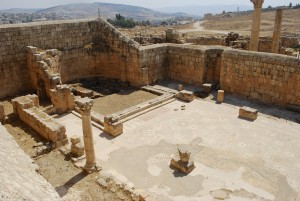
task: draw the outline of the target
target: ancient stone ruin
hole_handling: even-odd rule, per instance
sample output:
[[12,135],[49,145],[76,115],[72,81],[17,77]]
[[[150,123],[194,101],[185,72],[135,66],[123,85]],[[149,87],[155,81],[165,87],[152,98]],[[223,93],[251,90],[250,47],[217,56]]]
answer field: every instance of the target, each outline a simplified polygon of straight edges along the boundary
[[[263,1],[252,1],[255,9],[251,38],[244,38],[234,33],[230,33],[222,38],[199,38],[194,40],[193,44],[184,44],[180,34],[173,30],[167,30],[165,43],[144,46],[132,39],[127,37],[103,19],[99,18],[95,20],[88,19],[65,21],[41,22],[30,24],[0,26],[0,122],[1,135],[8,130],[23,147],[32,147],[26,144],[38,139],[38,147],[47,147],[47,152],[39,151],[45,155],[58,151],[66,158],[74,158],[74,168],[80,167],[88,173],[93,173],[86,177],[78,172],[59,186],[54,186],[63,198],[66,194],[84,193],[84,190],[75,190],[77,183],[97,175],[98,183],[119,196],[121,189],[133,200],[166,199],[196,199],[201,198],[205,199],[237,197],[247,200],[297,200],[297,187],[300,183],[298,151],[299,131],[300,83],[300,60],[295,57],[281,54],[282,42],[287,46],[297,42],[283,38],[279,41],[281,18],[281,10],[277,12],[276,23],[273,38],[259,39],[260,15]],[[32,188],[43,181],[29,165],[24,163],[25,173],[33,176],[29,187],[15,186],[24,193],[24,198],[28,197],[27,188]],[[1,189],[12,184],[2,172],[9,172],[14,179],[9,166],[4,161],[0,171],[5,184]],[[18,159],[23,156],[13,143],[13,139],[3,137],[3,143],[11,144],[11,153],[16,153]],[[189,147],[194,157],[192,161],[190,152],[179,148],[177,157],[172,158],[175,145]],[[43,184],[49,189],[46,200],[59,199],[53,188]],[[4,148],[0,158],[9,157],[8,148]],[[174,173],[168,166],[184,174],[183,178]],[[13,176],[22,183],[29,178]],[[17,166],[16,162],[10,158],[8,163]],[[62,176],[66,176],[63,171],[56,171]],[[12,195],[8,198],[19,198]],[[15,167],[20,174],[21,170]],[[189,185],[188,189],[182,187]],[[257,52],[263,49],[267,51]],[[34,158],[44,157],[40,155]]]

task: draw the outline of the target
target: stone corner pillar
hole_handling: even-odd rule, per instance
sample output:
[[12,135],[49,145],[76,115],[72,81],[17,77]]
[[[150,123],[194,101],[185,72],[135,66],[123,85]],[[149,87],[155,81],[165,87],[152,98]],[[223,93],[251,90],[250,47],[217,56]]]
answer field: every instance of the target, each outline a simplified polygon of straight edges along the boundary
[[264,0],[249,0],[253,3],[254,7],[253,18],[251,34],[249,48],[250,51],[258,51],[259,41],[259,35],[261,20],[262,6],[264,2]]
[[77,108],[82,116],[82,123],[83,131],[84,145],[86,156],[86,163],[84,169],[86,172],[90,173],[99,170],[99,169],[96,163],[94,146],[92,129],[91,118],[91,109],[94,103],[94,101],[93,100],[86,97],[87,98],[80,98],[75,100],[75,103]]
[[274,30],[273,34],[272,43],[272,53],[278,53],[279,51],[280,45],[280,41],[281,31],[282,23],[283,9],[280,9],[280,8],[276,10],[276,14]]

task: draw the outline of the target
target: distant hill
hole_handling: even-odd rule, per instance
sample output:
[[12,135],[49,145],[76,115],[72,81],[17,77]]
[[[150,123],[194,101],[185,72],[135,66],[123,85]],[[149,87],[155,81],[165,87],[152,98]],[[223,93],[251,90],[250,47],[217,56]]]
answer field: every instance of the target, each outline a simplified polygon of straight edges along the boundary
[[165,13],[141,7],[120,4],[102,3],[77,3],[75,4],[70,4],[57,6],[37,11],[39,13],[57,13],[67,15],[71,17],[77,18],[94,17],[98,16],[98,7],[100,10],[100,16],[104,18],[114,18],[116,14],[120,14],[128,18],[132,18],[136,20],[157,20],[162,19],[173,18],[178,16],[183,17],[197,17],[191,14],[179,13]]
[[21,13],[33,13],[42,9],[31,9],[15,8],[11,8],[13,9],[8,9],[0,10],[0,13],[16,13],[14,14]]
[[233,11],[237,11],[238,8],[240,12],[241,11],[253,10],[253,7],[249,6],[239,5],[227,5],[209,6],[205,6],[193,5],[189,5],[191,6],[172,7],[160,8],[154,9],[161,12],[171,13],[178,12],[182,12],[194,15],[203,16],[207,13],[218,14],[216,13],[221,13],[224,11],[228,12]]

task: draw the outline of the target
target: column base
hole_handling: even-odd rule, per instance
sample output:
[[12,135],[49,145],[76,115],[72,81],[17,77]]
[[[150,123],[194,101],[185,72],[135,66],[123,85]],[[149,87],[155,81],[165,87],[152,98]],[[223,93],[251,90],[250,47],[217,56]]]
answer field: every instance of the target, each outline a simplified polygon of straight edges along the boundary
[[90,174],[94,172],[100,171],[102,168],[95,163],[91,164],[87,164],[82,168],[89,174]]

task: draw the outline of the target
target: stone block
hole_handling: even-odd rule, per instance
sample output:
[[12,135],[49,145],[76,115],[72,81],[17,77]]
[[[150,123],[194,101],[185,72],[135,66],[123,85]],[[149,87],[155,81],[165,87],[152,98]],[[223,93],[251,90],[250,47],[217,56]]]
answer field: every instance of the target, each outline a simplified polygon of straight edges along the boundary
[[258,111],[255,109],[248,107],[242,107],[241,109],[240,107],[239,113],[239,117],[245,119],[252,120],[252,121],[256,120],[258,115]]
[[212,90],[213,84],[206,83],[202,85],[202,88],[206,94],[210,94]]
[[75,87],[75,94],[82,97],[82,98],[87,97],[92,97],[93,95],[93,90],[91,90],[78,86],[79,87]]
[[184,86],[180,84],[178,84],[178,89],[176,90],[181,91],[185,90],[184,89]]
[[[71,153],[77,157],[80,157],[84,155],[85,151],[83,144],[79,141],[78,143],[74,144],[73,145],[73,141],[72,143],[71,148]],[[71,137],[71,142],[72,140],[72,139]]]
[[218,90],[217,101],[217,103],[223,103],[224,101],[224,90]]
[[114,137],[115,137],[122,134],[123,132],[123,123],[118,122],[114,123],[109,122],[105,121],[104,122],[104,131],[108,133],[110,135]]
[[76,137],[78,136],[74,137],[71,137],[70,140],[72,144],[76,144],[81,142],[81,141],[80,137]]
[[178,99],[183,101],[190,102],[194,100],[195,98],[195,96],[193,92],[185,90],[183,90],[179,92],[176,96],[177,99],[178,97]]
[[26,95],[28,96],[23,96],[12,99],[11,101],[13,108],[15,114],[18,114],[19,109],[24,110],[22,109],[27,109],[33,107],[39,107],[39,100],[37,95]]
[[0,122],[3,122],[5,119],[5,114],[4,107],[0,102]]

